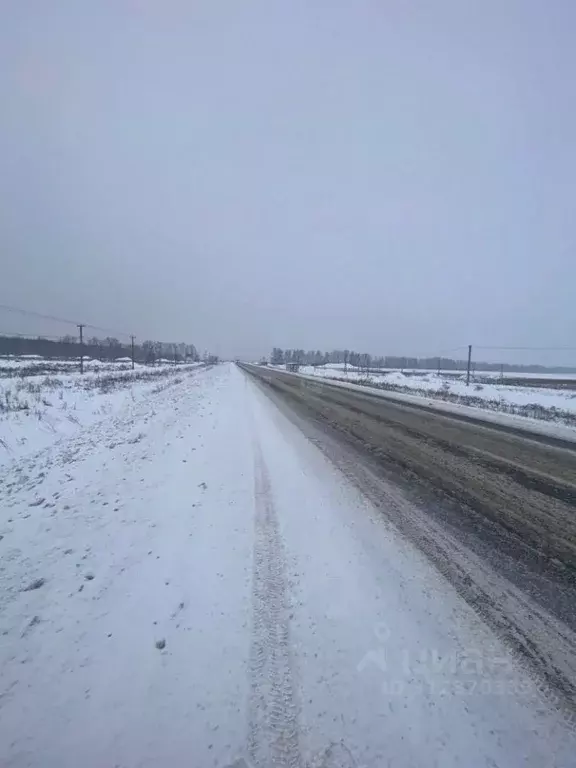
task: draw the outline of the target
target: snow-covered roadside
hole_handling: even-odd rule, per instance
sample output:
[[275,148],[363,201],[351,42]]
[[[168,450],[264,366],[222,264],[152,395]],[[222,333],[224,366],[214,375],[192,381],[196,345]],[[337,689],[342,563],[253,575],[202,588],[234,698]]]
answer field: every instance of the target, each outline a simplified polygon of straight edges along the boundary
[[182,377],[194,371],[197,366],[166,366],[148,368],[143,367],[133,370],[91,371],[81,374],[28,376],[24,378],[0,378],[0,465],[51,445],[61,437],[72,435],[82,427],[87,427],[115,413],[127,404],[136,402],[165,387],[178,382]]
[[306,366],[300,369],[300,375],[330,379],[336,381],[356,384],[389,393],[400,394],[497,413],[507,414],[531,421],[546,422],[562,425],[576,429],[576,391],[537,387],[524,387],[493,383],[472,383],[468,388],[463,380],[445,377],[432,372],[425,375],[412,376],[395,371],[379,376],[373,375],[368,376],[357,371],[346,372],[330,368]]
[[238,511],[252,508],[253,479],[250,453],[239,451],[238,440],[245,444],[245,431],[241,431],[243,389],[222,402],[221,391],[227,372],[214,367],[183,378],[181,382],[133,402],[127,399],[113,414],[47,450],[6,467],[0,485],[0,507],[3,511],[0,533],[0,765],[46,768],[100,768],[105,765],[158,766],[211,765],[240,751],[245,738],[242,705],[247,695],[245,660],[249,651],[251,516],[238,518]]

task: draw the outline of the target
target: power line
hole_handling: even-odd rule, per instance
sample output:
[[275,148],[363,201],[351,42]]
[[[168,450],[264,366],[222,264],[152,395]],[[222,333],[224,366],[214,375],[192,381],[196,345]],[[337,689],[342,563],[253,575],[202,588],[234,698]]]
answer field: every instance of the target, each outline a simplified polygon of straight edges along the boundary
[[112,329],[102,327],[89,324],[84,324],[84,328],[89,328],[93,330],[99,331],[110,334],[113,334],[130,338],[131,334],[124,332],[119,331]]
[[15,312],[29,316],[33,316],[54,321],[59,322],[66,324],[76,325],[76,322],[58,317],[44,314],[33,311],[11,306],[7,305],[0,304],[0,308],[8,311]]
[[[31,316],[53,321],[78,327],[79,323],[78,322],[51,315],[44,314],[33,311],[7,305],[0,304],[0,308],[7,311],[19,313],[27,316]],[[131,334],[90,324],[83,324],[84,327],[99,331],[106,333],[116,334],[128,337],[132,336]]]
[[565,346],[555,347],[542,347],[520,346],[484,346],[474,345],[474,349],[507,351],[576,351],[576,347],[569,347]]
[[[531,346],[503,346],[497,345],[493,346],[473,345],[474,350],[501,351],[556,351],[576,351],[576,347],[564,346],[551,346],[547,347]],[[468,345],[464,345],[446,350],[430,355],[422,356],[422,357],[431,359],[445,356],[455,352],[468,349]]]
[[450,354],[457,351],[467,349],[467,345],[462,345],[455,348],[448,349],[429,356],[430,358],[434,358],[445,355]]

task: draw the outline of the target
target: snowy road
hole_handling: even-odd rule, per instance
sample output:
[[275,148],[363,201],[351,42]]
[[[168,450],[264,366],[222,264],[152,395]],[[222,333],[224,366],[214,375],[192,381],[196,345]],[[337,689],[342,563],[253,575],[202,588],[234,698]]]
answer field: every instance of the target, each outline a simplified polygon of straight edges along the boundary
[[539,694],[534,680],[448,582],[247,375],[232,365],[201,371],[37,455],[13,463],[1,474],[0,571],[0,766],[60,768],[227,766],[244,756],[258,768],[320,766],[573,766],[576,742],[567,719]]

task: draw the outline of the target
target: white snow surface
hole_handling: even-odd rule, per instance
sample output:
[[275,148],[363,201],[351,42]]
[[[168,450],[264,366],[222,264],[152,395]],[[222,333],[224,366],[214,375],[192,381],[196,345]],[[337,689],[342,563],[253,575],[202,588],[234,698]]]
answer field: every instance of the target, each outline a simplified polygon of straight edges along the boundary
[[231,364],[188,374],[181,383],[124,402],[46,449],[10,462],[0,476],[0,766],[55,768],[227,766],[246,755],[257,768],[313,766],[573,766],[575,738],[494,635],[416,549],[406,541],[244,373]]
[[[54,373],[63,372],[73,372],[78,370],[80,366],[80,358],[46,358],[36,355],[9,356],[0,356],[0,373],[3,369],[17,371],[25,376],[28,370],[32,370],[40,365]],[[112,360],[101,360],[83,356],[83,363],[85,371],[108,371],[131,370],[131,358],[123,357]],[[184,361],[175,362],[170,360],[162,359],[157,361],[157,365],[186,366],[198,366],[203,364]],[[158,367],[135,362],[135,369],[147,370],[151,367]]]
[[[560,373],[516,371],[510,370],[504,371],[504,378],[542,379],[563,380],[571,381],[576,379],[576,372]],[[383,368],[377,369],[378,373],[372,374],[377,376],[392,373],[400,373],[420,375],[425,374],[432,374],[437,375],[437,368],[429,369],[407,367],[400,370],[397,368]],[[321,366],[316,366],[317,370],[329,370],[342,371],[346,370],[349,375],[356,373],[365,376],[360,368],[342,363],[328,363]],[[479,369],[474,369],[474,375],[480,378],[487,378],[500,379],[501,375],[500,370],[486,371]],[[465,371],[450,371],[451,374],[465,377]],[[308,370],[316,367],[314,366],[302,366]],[[285,366],[272,366],[274,367],[285,368]],[[375,370],[371,368],[371,373]]]
[[0,466],[14,459],[37,451],[54,443],[63,436],[70,436],[82,428],[97,422],[106,416],[111,416],[128,403],[147,397],[155,389],[170,385],[173,381],[202,364],[191,364],[178,366],[170,365],[149,367],[141,366],[132,371],[130,365],[126,370],[108,366],[104,369],[87,370],[83,376],[78,373],[0,378]]

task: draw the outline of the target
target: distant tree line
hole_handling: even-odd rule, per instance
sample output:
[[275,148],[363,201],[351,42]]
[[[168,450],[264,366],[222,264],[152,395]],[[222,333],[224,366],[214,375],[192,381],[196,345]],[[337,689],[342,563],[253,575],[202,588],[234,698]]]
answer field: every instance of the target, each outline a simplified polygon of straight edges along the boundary
[[[397,369],[433,370],[438,368],[444,371],[465,371],[468,361],[443,357],[428,357],[424,358],[393,356],[374,356],[368,353],[360,353],[350,350],[334,350],[330,352],[321,352],[320,350],[284,349],[274,347],[270,357],[270,364],[279,365],[294,363],[301,365],[308,365],[317,366],[338,363],[347,365],[363,370],[376,370],[384,368]],[[540,373],[548,372],[561,373],[575,372],[576,368],[564,367],[550,367],[534,364],[523,365],[504,363],[492,363],[476,361],[472,364],[475,370],[490,371],[506,371]]]
[[[85,338],[82,349],[76,336],[68,335],[56,340],[40,337],[32,338],[16,336],[0,336],[0,355],[36,355],[46,358],[65,358],[75,359],[80,357],[81,348],[84,356],[103,361],[110,361],[125,357],[131,357],[132,351],[131,343],[122,343],[115,337],[98,338],[94,336]],[[143,363],[153,363],[157,360],[166,359],[177,362],[184,361],[196,362],[200,359],[196,347],[192,344],[159,342],[147,340],[134,346],[134,360]]]

